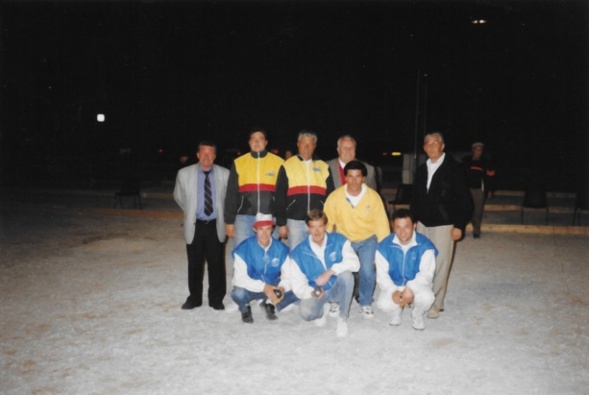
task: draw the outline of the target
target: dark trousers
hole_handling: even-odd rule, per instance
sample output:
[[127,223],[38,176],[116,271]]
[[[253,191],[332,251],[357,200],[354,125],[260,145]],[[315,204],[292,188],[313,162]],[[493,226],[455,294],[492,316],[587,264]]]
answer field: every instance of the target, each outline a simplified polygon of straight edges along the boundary
[[472,188],[470,190],[474,205],[474,209],[472,218],[473,234],[481,235],[481,226],[484,208],[485,202],[485,193],[479,188],[476,189]]
[[216,229],[216,223],[214,220],[209,222],[197,221],[195,225],[195,234],[192,243],[187,245],[188,269],[188,285],[190,293],[190,298],[195,305],[202,305],[202,300],[204,269],[205,261],[207,261],[209,286],[208,292],[209,306],[221,304],[226,293],[226,278],[225,263],[224,244],[219,242]]

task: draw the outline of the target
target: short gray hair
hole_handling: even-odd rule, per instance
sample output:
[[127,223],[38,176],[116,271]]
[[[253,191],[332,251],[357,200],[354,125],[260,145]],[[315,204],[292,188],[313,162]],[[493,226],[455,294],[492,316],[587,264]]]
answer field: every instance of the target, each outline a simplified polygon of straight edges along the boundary
[[303,137],[309,137],[314,139],[315,146],[317,143],[318,139],[317,135],[314,131],[310,130],[304,129],[299,132],[297,140],[298,141]]
[[433,133],[426,134],[424,138],[424,143],[428,138],[439,137],[441,143],[444,143],[444,138],[441,132],[431,132]]

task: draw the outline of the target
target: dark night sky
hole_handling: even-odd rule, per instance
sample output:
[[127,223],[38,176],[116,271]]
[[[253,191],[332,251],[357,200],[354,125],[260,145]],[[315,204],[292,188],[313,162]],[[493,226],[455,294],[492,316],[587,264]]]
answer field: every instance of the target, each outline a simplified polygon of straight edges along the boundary
[[[352,1],[308,2],[157,2],[7,2],[0,4],[2,101],[1,128],[3,173],[18,161],[20,152],[60,165],[59,157],[82,152],[88,157],[107,156],[124,146],[143,153],[163,147],[174,153],[192,152],[199,139],[212,139],[224,146],[245,146],[248,127],[259,124],[269,130],[273,147],[294,146],[296,133],[303,127],[318,131],[320,152],[333,157],[337,135],[353,133],[367,155],[371,147],[413,151],[416,111],[416,83],[418,71],[429,76],[421,81],[421,98],[427,90],[427,105],[419,118],[426,128],[441,130],[446,136],[448,150],[467,150],[473,140],[483,140],[506,168],[548,158],[570,172],[587,147],[589,68],[589,6],[583,1],[356,2]],[[108,122],[96,124],[96,113],[105,112]],[[471,18],[487,18],[486,25],[470,25]],[[419,126],[420,142],[424,126]]]

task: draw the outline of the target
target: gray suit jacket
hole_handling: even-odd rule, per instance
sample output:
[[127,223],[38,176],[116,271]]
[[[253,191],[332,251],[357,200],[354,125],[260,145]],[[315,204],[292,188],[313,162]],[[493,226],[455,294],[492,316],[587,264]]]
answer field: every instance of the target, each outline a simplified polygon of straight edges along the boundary
[[[197,192],[199,163],[183,168],[178,171],[174,192],[174,198],[177,203],[184,212],[184,220],[183,222],[185,239],[187,244],[191,244],[194,238],[197,202]],[[216,228],[219,241],[223,243],[225,239],[224,206],[229,175],[229,170],[223,167],[217,165],[213,165],[215,181],[216,198],[215,205],[217,213]]]
[[[326,162],[330,169],[334,183],[335,189],[339,188],[342,185],[340,177],[339,168],[339,159],[337,157],[333,159]],[[363,161],[362,161],[367,169],[367,175],[365,180],[365,184],[372,189],[377,190],[377,186],[375,174],[375,168],[371,165]]]

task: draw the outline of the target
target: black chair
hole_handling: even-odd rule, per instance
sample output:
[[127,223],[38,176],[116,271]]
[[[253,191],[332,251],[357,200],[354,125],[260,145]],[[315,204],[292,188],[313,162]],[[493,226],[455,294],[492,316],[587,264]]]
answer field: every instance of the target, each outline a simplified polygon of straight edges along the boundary
[[409,205],[411,202],[413,194],[413,184],[400,184],[395,195],[394,200],[388,202],[393,205],[393,211],[397,210],[396,209],[396,205]]
[[375,176],[377,189],[376,189],[378,193],[381,193],[382,188],[383,176],[382,168],[378,166],[374,166],[375,172]]
[[136,208],[138,202],[139,209],[142,210],[142,204],[140,192],[140,181],[135,178],[128,178],[123,181],[120,191],[116,192],[114,195],[114,208],[117,208],[117,202],[121,209],[123,208],[123,197],[133,197],[133,208]]
[[538,187],[534,187],[525,189],[525,193],[521,208],[521,223],[524,224],[524,213],[525,209],[545,209],[545,222],[546,226],[548,223],[549,205],[548,207],[547,193],[545,189]]
[[576,195],[574,208],[573,215],[573,226],[578,225],[580,226],[581,222],[581,212],[589,210],[589,195],[585,192],[579,191]]

